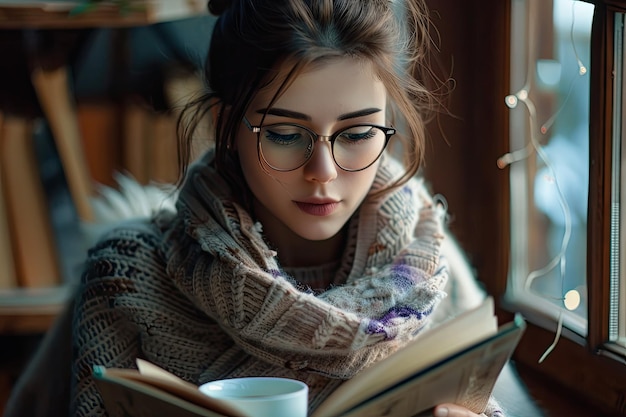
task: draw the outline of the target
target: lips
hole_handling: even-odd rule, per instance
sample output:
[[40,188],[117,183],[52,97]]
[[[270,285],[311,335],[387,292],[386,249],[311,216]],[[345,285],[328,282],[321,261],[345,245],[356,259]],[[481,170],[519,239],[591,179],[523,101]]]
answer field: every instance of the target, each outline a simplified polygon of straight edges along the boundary
[[302,202],[296,201],[295,203],[300,210],[310,215],[317,216],[327,216],[333,213],[338,206],[339,206],[339,202],[332,201],[330,202],[322,202],[318,203],[306,202]]

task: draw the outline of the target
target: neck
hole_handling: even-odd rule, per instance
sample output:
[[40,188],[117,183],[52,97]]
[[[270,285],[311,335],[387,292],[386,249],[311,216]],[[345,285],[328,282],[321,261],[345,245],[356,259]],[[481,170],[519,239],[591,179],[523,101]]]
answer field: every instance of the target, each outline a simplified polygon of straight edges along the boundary
[[[272,217],[261,216],[262,220],[265,239],[270,247],[276,251],[281,265],[285,267],[307,267],[321,265],[336,261],[342,256],[346,238],[347,227],[345,227],[332,237],[324,240],[311,240],[305,239],[295,233],[283,223]],[[265,210],[255,204],[255,210],[257,215]]]
[[345,239],[345,228],[330,239],[319,241],[312,241],[293,236],[283,242],[280,237],[278,239],[266,236],[270,243],[277,251],[280,262],[284,267],[306,267],[326,264],[337,260],[342,256]]

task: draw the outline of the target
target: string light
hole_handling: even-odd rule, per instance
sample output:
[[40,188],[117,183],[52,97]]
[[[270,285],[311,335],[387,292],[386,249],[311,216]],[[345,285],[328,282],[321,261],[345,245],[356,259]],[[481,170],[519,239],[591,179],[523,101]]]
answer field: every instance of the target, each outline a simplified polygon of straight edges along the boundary
[[[530,83],[527,81],[524,87],[514,94],[507,95],[504,100],[506,105],[511,109],[516,109],[521,102],[528,111],[530,129],[529,140],[525,147],[502,155],[497,161],[497,165],[501,170],[513,163],[525,160],[535,153],[545,165],[548,174],[544,176],[545,180],[551,182],[555,187],[560,207],[564,217],[564,231],[559,252],[542,268],[532,271],[528,274],[524,282],[525,291],[530,291],[533,282],[538,278],[546,275],[558,266],[562,293],[564,292],[564,283],[566,267],[566,252],[571,235],[572,226],[570,208],[562,191],[550,159],[539,142],[538,134],[545,135],[549,130],[564,108],[570,101],[570,95],[576,82],[579,77],[574,77],[570,82],[568,92],[559,109],[545,122],[537,130],[538,120],[535,103],[530,97]],[[579,290],[573,289],[566,292],[563,297],[555,299],[561,302],[566,309],[572,311],[579,307],[581,300]],[[570,29],[570,40],[577,63],[579,76],[585,76],[588,72],[587,68],[583,63],[576,50],[574,39],[575,9],[574,1],[572,1],[572,21]],[[561,335],[563,323],[563,308],[559,308],[557,326],[554,340],[539,359],[539,363],[543,362],[556,346]],[[532,72],[528,70],[528,75]]]
[[518,103],[518,99],[516,95],[507,95],[505,99],[505,103],[508,107],[512,109],[517,107]]
[[572,311],[578,308],[580,304],[581,300],[581,298],[580,294],[577,290],[573,289],[574,290],[569,290],[565,295],[564,300],[564,304],[567,309],[571,311]]

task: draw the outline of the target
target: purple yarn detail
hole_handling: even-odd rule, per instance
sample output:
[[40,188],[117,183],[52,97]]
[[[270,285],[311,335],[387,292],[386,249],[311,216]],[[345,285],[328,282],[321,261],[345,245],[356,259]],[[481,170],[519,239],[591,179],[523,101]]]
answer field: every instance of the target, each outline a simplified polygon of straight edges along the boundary
[[426,277],[425,273],[419,269],[403,264],[397,264],[392,267],[391,274],[392,274],[391,278],[393,283],[395,287],[402,291],[407,291],[413,287],[416,283],[425,281]]
[[406,265],[399,264],[393,266],[391,271],[392,275],[391,278],[394,286],[403,292],[408,290],[412,287],[414,282],[412,278],[412,273],[411,268]]
[[392,327],[395,320],[399,318],[405,319],[414,318],[421,320],[432,312],[432,308],[427,311],[423,312],[407,306],[397,306],[392,308],[384,315],[380,318],[371,320],[368,325],[366,332],[369,334],[384,334],[386,340],[392,339],[393,337],[388,330]]
[[279,270],[273,269],[266,271],[269,273],[275,278],[282,276],[284,276],[283,272]]

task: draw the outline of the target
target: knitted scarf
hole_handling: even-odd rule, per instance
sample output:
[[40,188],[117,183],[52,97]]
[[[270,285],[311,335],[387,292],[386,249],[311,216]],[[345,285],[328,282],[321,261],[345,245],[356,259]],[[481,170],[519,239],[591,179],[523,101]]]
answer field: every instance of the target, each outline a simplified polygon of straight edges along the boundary
[[[441,210],[435,206],[420,182],[414,178],[402,187],[377,199],[367,198],[350,222],[355,222],[358,238],[350,256],[351,267],[343,285],[337,285],[318,295],[299,288],[281,268],[277,255],[264,241],[262,228],[235,199],[228,183],[210,166],[211,153],[190,169],[188,179],[180,194],[177,207],[179,227],[172,227],[166,237],[168,273],[182,293],[207,315],[215,320],[243,350],[273,366],[306,371],[344,380],[402,347],[426,327],[430,314],[444,295],[442,289],[447,279],[447,269],[440,255],[440,245],[443,238]],[[383,158],[372,190],[379,189],[401,174],[400,165],[391,158]]]

